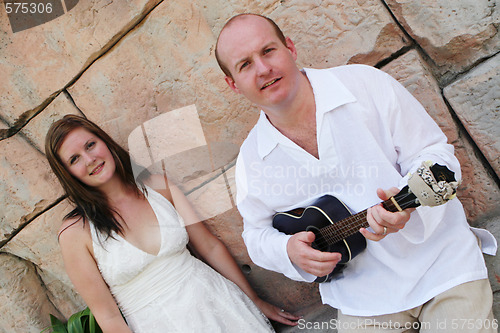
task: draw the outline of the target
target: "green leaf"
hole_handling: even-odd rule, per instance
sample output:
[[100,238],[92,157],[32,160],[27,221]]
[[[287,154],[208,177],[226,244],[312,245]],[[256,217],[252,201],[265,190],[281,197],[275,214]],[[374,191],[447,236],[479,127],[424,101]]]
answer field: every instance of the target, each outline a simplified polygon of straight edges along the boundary
[[54,316],[50,314],[51,326],[43,330],[41,333],[45,332],[48,330],[52,329],[51,333],[103,333],[102,330],[97,323],[93,315],[88,307],[81,311],[74,314],[69,318],[67,324],[64,323]]
[[54,315],[50,314],[50,317],[51,325],[64,325],[62,321],[61,321],[56,317]]
[[62,326],[52,327],[52,333],[68,333],[68,332],[65,326],[64,325]]
[[68,333],[66,329],[66,327],[64,323],[57,318],[51,314],[50,315],[51,326],[47,328],[40,332],[42,333],[48,330],[51,330],[52,333]]
[[102,331],[100,327],[98,325],[93,315],[89,310],[89,333],[102,333]]
[[68,333],[85,333],[84,330],[82,323],[82,314],[85,310],[79,312],[72,315],[69,319],[67,325]]

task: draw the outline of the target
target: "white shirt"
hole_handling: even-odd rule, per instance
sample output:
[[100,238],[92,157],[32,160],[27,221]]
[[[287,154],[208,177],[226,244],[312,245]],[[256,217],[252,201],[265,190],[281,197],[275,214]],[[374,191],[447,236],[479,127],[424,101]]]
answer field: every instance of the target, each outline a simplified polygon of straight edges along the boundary
[[[343,201],[354,214],[380,202],[376,194],[376,188],[404,187],[407,175],[427,160],[444,165],[454,171],[457,179],[461,177],[459,162],[454,155],[454,149],[440,129],[414,97],[392,77],[372,67],[361,65],[349,65],[324,70],[304,69],[314,91],[319,159],[309,154],[274,128],[263,113],[243,144],[236,164],[237,203],[244,222],[243,237],[251,259],[261,267],[281,273],[294,280],[311,282],[316,278],[292,264],[287,254],[286,245],[290,236],[279,232],[271,226],[274,213],[307,206],[324,194],[331,194]],[[457,198],[444,205],[436,207],[418,207],[403,230],[389,235],[379,242],[367,241],[367,248],[349,263],[342,273],[329,283],[319,284],[322,301],[349,315],[370,316],[399,312],[418,306],[440,293],[459,284],[488,277],[482,254],[466,220],[463,207]],[[487,231],[484,241],[493,255],[496,251],[496,241]]]

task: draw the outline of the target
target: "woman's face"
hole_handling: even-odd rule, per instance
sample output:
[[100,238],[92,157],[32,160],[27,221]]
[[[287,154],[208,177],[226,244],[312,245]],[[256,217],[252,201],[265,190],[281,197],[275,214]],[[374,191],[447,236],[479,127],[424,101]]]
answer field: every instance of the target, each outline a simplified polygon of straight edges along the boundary
[[115,162],[111,153],[106,144],[99,137],[83,128],[75,128],[66,136],[58,152],[58,154],[63,164],[69,172],[71,174],[85,184],[94,187],[100,187],[112,179],[115,173]]

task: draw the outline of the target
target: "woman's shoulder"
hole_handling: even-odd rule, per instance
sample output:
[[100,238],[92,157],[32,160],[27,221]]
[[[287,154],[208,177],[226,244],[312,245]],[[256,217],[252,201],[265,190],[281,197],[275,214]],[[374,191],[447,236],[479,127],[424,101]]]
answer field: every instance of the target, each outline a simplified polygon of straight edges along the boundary
[[164,197],[171,202],[172,202],[172,196],[170,190],[170,182],[167,178],[166,176],[158,174],[151,174],[148,178],[144,180],[144,184],[160,194]]
[[90,229],[89,224],[84,217],[80,216],[74,216],[65,218],[62,223],[58,233],[58,240],[61,244],[62,239],[65,242],[77,242],[84,241],[87,237],[90,238]]

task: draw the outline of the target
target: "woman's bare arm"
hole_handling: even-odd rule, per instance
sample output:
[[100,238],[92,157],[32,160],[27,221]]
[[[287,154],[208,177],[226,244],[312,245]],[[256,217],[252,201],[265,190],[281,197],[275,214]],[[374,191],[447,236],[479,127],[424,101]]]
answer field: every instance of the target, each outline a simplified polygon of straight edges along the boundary
[[109,289],[101,275],[94,259],[90,229],[88,223],[83,224],[82,220],[79,221],[71,220],[65,220],[61,228],[62,231],[59,237],[59,241],[66,271],[75,288],[82,297],[93,314],[104,333],[130,333],[132,332],[128,327],[122,316],[116,303]]

